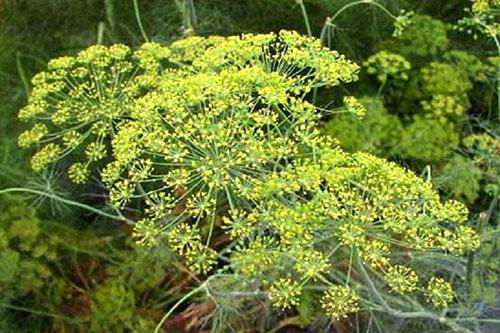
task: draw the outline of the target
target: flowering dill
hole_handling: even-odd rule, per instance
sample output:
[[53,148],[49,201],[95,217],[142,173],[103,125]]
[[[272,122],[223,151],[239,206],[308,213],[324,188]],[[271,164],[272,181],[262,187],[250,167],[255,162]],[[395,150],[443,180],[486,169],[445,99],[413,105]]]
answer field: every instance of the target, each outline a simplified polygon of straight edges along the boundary
[[[277,33],[223,37],[191,37],[175,42],[169,48],[147,43],[134,52],[125,46],[94,46],[73,57],[64,57],[50,62],[48,71],[34,77],[35,88],[28,104],[19,114],[22,119],[35,121],[35,125],[18,138],[21,147],[41,146],[32,159],[32,168],[39,170],[63,158],[70,160],[68,176],[76,184],[84,183],[96,169],[109,192],[109,202],[118,209],[141,207],[142,216],[135,224],[132,237],[137,244],[145,246],[167,245],[196,274],[209,274],[217,266],[266,292],[273,306],[283,309],[298,306],[303,291],[313,283],[328,285],[320,300],[323,311],[332,318],[341,319],[359,310],[361,295],[350,286],[333,285],[328,280],[344,260],[352,261],[354,252],[359,250],[361,262],[377,273],[372,275],[395,293],[409,293],[418,290],[419,274],[391,256],[395,244],[414,250],[433,250],[459,255],[480,245],[478,235],[465,224],[467,209],[456,201],[442,202],[431,185],[400,166],[366,153],[345,153],[335,139],[322,135],[318,128],[323,112],[306,98],[316,87],[333,87],[356,80],[359,67],[338,53],[322,46],[320,40],[287,31]],[[382,83],[389,79],[408,80],[409,62],[398,54],[378,53],[364,64]],[[469,85],[459,81],[453,91],[445,91],[424,105],[444,117],[462,114],[452,98],[468,91]],[[442,63],[432,63],[422,71],[424,87],[430,93],[441,88],[442,78],[453,69]],[[431,288],[424,292],[435,305],[449,304],[448,286],[431,279]],[[364,105],[352,96],[344,99],[345,108],[361,118],[366,111]],[[225,233],[233,244],[220,255],[213,247],[213,237]]]

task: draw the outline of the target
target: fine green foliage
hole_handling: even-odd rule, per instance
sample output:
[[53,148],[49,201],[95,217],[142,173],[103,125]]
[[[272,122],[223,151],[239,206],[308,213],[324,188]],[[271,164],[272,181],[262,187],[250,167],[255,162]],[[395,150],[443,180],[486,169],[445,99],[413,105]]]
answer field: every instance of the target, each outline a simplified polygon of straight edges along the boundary
[[25,297],[31,294],[54,293],[60,297],[52,300],[54,306],[58,306],[62,301],[61,295],[63,286],[61,279],[55,276],[51,268],[59,258],[58,250],[60,241],[57,237],[43,234],[40,228],[40,221],[33,210],[28,207],[25,203],[12,197],[2,198],[2,212],[0,216],[0,247],[1,251],[0,260],[0,278],[1,282],[0,293],[3,302],[11,300],[15,297]]
[[365,151],[376,154],[380,156],[390,156],[399,143],[403,130],[403,125],[397,116],[389,114],[383,103],[380,99],[368,97],[364,97],[359,100],[364,104],[367,111],[365,116],[361,119],[349,114],[335,114],[332,121],[327,122],[323,128],[324,132],[338,139],[342,147],[348,151]]
[[[102,238],[98,233],[61,227],[40,219],[22,198],[2,195],[0,222],[0,266],[1,278],[0,297],[2,318],[0,325],[5,332],[35,329],[39,331],[50,331],[62,329],[92,332],[101,332],[105,331],[124,332],[130,330],[137,332],[151,332],[154,328],[156,303],[168,294],[170,286],[164,282],[166,276],[175,280],[178,272],[170,266],[174,262],[167,252],[149,253],[126,242]],[[30,327],[23,321],[24,317],[29,318]],[[154,297],[144,296],[155,290]]]

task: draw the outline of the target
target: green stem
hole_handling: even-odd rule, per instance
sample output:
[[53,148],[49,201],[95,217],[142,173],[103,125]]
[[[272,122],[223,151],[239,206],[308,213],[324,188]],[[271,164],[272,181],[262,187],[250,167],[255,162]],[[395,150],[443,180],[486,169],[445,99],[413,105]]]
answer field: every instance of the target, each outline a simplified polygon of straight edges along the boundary
[[116,38],[116,26],[114,16],[115,18],[114,11],[114,0],[104,0],[104,4],[106,12],[106,18],[111,31],[112,39],[115,40]]
[[[497,99],[498,117],[497,121],[500,121],[500,65],[497,65],[496,71],[497,91]],[[500,58],[500,41],[496,35],[490,35],[490,36],[493,40],[496,46],[497,50],[497,54]],[[478,22],[481,27],[487,31],[488,31],[489,26],[483,23],[479,22]]]
[[54,194],[48,193],[41,191],[33,189],[25,188],[9,188],[0,190],[0,194],[21,192],[24,193],[30,193],[46,197],[66,204],[84,209],[105,217],[126,222],[129,224],[134,224],[134,222],[122,216],[118,216],[107,213],[88,205],[80,203],[67,199],[61,197]]
[[[497,95],[497,106],[498,112],[497,117],[498,115],[497,122],[500,122],[500,65],[499,63],[496,67],[496,71]],[[495,43],[497,50],[497,54],[500,58],[500,40],[495,36],[492,37]]]
[[380,9],[388,15],[392,20],[397,20],[397,17],[393,14],[385,7],[379,3],[373,0],[358,0],[360,1],[355,1],[346,5],[341,8],[331,17],[327,17],[327,18],[322,28],[321,33],[320,39],[324,44],[324,40],[329,27],[335,28],[334,22],[336,18],[346,10],[350,8],[358,5],[365,4],[372,5]]
[[[500,65],[497,65],[496,77],[497,85],[497,101],[498,115],[497,122],[500,122]],[[500,55],[500,48],[499,50],[499,57]]]
[[194,35],[195,33],[194,27],[193,25],[193,21],[195,21],[194,9],[194,5],[192,0],[183,0],[181,4],[181,0],[177,0],[175,1],[177,6],[181,12],[183,18],[184,34],[185,36]]
[[103,40],[103,38],[105,27],[105,23],[103,22],[99,22],[98,25],[97,40],[97,44],[102,44]]
[[143,26],[141,18],[139,9],[138,0],[133,0],[134,8],[136,19],[137,22],[142,36],[146,42],[149,42],[149,38],[148,38]]
[[356,257],[357,265],[361,274],[361,275],[366,282],[369,289],[380,304],[385,312],[396,317],[401,318],[424,318],[434,320],[446,325],[451,328],[454,332],[473,333],[473,332],[466,328],[459,325],[454,321],[447,318],[443,316],[439,316],[433,313],[425,311],[409,312],[405,312],[398,310],[394,309],[387,303],[383,297],[378,291],[373,281],[368,274],[363,264],[360,259],[358,254],[356,253]]
[[395,20],[398,18],[394,15],[385,7],[379,3],[373,0],[360,0],[348,4],[343,7],[337,11],[333,17],[328,22],[333,23],[338,16],[344,11],[351,7],[356,6],[362,4],[367,4],[375,6],[379,8],[383,11],[390,17]]
[[58,315],[59,314],[50,313],[43,311],[36,310],[18,306],[12,305],[10,304],[0,303],[0,307],[6,308],[18,311],[20,311],[28,313],[35,315],[37,315],[62,319],[68,322],[74,323],[78,323],[79,322],[69,317]]
[[297,4],[300,6],[301,10],[304,20],[307,32],[309,36],[312,36],[312,31],[309,20],[306,8],[303,2],[303,0],[296,0]]
[[154,333],[158,333],[164,323],[175,310],[184,302],[192,296],[194,295],[203,289],[205,289],[207,284],[210,280],[216,276],[217,275],[212,275],[214,276],[209,277],[205,282],[198,287],[194,289],[184,296],[176,303],[174,305],[162,318],[156,327],[154,331]]
[[29,82],[26,76],[21,60],[21,55],[18,51],[16,54],[16,65],[18,73],[24,88],[26,96],[29,97],[30,93],[30,87]]

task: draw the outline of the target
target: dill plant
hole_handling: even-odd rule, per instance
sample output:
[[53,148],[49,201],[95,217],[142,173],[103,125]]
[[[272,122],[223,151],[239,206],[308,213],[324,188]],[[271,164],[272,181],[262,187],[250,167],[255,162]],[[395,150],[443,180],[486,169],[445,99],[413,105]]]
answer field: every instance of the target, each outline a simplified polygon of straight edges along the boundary
[[[320,40],[288,31],[277,33],[223,37],[188,37],[167,47],[148,43],[134,53],[124,46],[94,46],[74,57],[51,60],[48,72],[35,76],[32,98],[20,114],[21,118],[35,120],[32,129],[20,135],[20,146],[39,145],[31,164],[36,171],[50,164],[67,159],[80,161],[68,168],[69,177],[76,183],[86,182],[91,168],[97,173],[109,192],[109,203],[119,211],[137,207],[142,213],[127,219],[136,219],[133,236],[139,245],[159,246],[166,240],[170,251],[178,254],[194,274],[207,277],[200,287],[188,293],[173,306],[157,327],[184,301],[203,290],[210,299],[210,283],[228,276],[239,281],[242,289],[256,291],[248,297],[266,295],[274,307],[282,310],[300,306],[302,295],[313,290],[327,316],[339,320],[359,311],[381,310],[404,318],[406,312],[394,310],[390,294],[405,295],[416,294],[438,307],[449,307],[454,297],[450,282],[427,274],[402,255],[432,252],[460,256],[479,247],[479,236],[466,224],[468,209],[457,201],[442,202],[431,184],[395,164],[365,153],[347,153],[340,149],[336,140],[321,134],[317,125],[326,110],[309,102],[307,97],[314,89],[339,86],[356,80],[359,67],[343,56],[322,46]],[[361,118],[366,110],[353,96],[343,99],[349,112]],[[455,321],[421,310],[407,315],[435,319],[455,328]],[[69,133],[80,132],[72,145],[67,145]]]

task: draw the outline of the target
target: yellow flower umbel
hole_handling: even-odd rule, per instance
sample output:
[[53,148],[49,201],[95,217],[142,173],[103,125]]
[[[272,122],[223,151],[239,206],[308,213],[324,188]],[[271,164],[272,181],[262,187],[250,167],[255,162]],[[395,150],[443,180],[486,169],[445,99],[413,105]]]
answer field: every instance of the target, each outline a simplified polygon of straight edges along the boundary
[[384,277],[391,291],[393,292],[402,294],[414,291],[417,289],[417,284],[419,279],[415,271],[408,267],[400,265],[390,266]]
[[407,81],[409,78],[409,72],[411,68],[411,64],[401,55],[385,51],[381,51],[369,57],[363,64],[368,74],[375,75],[380,83],[386,83],[388,79]]
[[279,280],[272,284],[267,292],[269,298],[273,306],[280,309],[289,309],[298,305],[299,303],[299,299],[302,290],[302,286],[297,281],[293,281],[289,278],[280,278]]
[[[231,267],[234,272],[251,281],[258,280],[268,284],[267,276],[290,274],[306,287],[313,281],[321,283],[330,272],[339,272],[338,262],[350,262],[354,251],[359,251],[361,264],[367,266],[369,275],[380,284],[386,284],[392,293],[407,294],[420,291],[418,272],[404,265],[401,256],[392,257],[391,253],[400,251],[402,245],[409,251],[441,251],[459,255],[458,249],[477,247],[476,234],[466,224],[468,212],[464,205],[456,201],[441,202],[431,184],[395,164],[364,153],[348,154],[331,145],[332,141],[317,139],[314,147],[315,161],[304,148],[302,157],[295,160],[283,170],[266,175],[260,184],[250,192],[250,197],[262,199],[246,213],[240,209],[229,223],[237,223],[237,230],[245,230],[239,234],[249,245],[236,248],[232,255]],[[341,304],[329,302],[324,307],[335,317],[341,317],[341,313],[349,313]],[[265,242],[253,236],[264,230],[268,236]]]
[[213,267],[216,262],[217,254],[213,249],[201,243],[201,236],[197,228],[185,223],[180,223],[168,232],[167,237],[169,247],[182,257],[185,258],[186,263],[190,270],[197,274],[207,274]]
[[450,304],[454,297],[454,293],[451,284],[447,281],[441,278],[436,277],[432,277],[429,281],[425,290],[426,297],[428,302],[432,303],[435,307],[440,308],[446,308]]
[[152,221],[148,219],[142,219],[135,224],[133,231],[132,236],[134,240],[138,245],[150,247],[154,246],[159,244],[159,240],[161,233],[161,229]]
[[357,312],[359,309],[359,305],[358,303],[359,297],[356,292],[349,287],[345,286],[336,285],[329,288],[325,292],[321,299],[321,306],[323,310],[326,314],[332,318],[337,320],[347,318],[348,314]]
[[366,109],[362,103],[357,99],[353,96],[345,96],[343,100],[345,106],[348,112],[349,112],[354,115],[358,118],[362,119],[365,115],[366,113]]
[[[24,148],[35,144],[44,145],[34,157],[32,165],[34,170],[39,171],[63,157],[83,158],[86,160],[74,165],[69,171],[70,179],[78,183],[84,183],[89,173],[85,171],[91,164],[108,157],[106,143],[120,121],[130,113],[134,98],[144,87],[148,86],[148,79],[154,72],[158,75],[159,63],[166,50],[157,44],[146,44],[134,54],[126,45],[117,44],[109,47],[98,45],[92,46],[73,57],[63,57],[51,60],[46,71],[35,75],[32,80],[33,88],[27,105],[19,113],[19,118],[24,121],[35,122],[34,126],[19,136],[19,145]],[[156,63],[151,56],[151,52],[157,52]],[[46,155],[50,150],[50,156]]]

